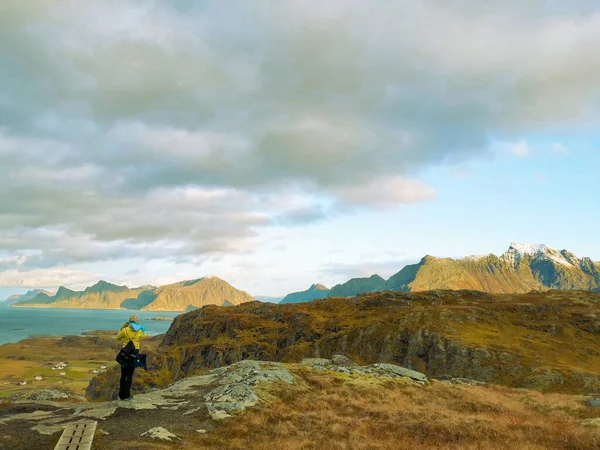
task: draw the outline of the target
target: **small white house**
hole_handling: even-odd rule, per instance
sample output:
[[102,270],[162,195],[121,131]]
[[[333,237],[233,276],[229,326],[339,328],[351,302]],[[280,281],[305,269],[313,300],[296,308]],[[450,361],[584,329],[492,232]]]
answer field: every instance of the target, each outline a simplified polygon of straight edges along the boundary
[[27,385],[27,382],[24,380],[20,382],[19,385]]
[[100,369],[103,370],[107,368],[107,366],[105,365],[101,365]]
[[99,372],[99,370],[97,369],[95,369],[93,370],[92,371],[93,374],[98,374]]
[[60,376],[65,376],[66,374],[64,371],[62,372],[60,372]]
[[40,381],[44,380],[43,379],[41,375],[40,377],[39,375],[35,377],[35,380]]

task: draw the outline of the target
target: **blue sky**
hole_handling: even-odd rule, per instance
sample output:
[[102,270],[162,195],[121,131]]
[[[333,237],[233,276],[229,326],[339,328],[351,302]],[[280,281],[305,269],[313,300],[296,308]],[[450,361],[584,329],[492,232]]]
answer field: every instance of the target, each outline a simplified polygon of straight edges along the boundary
[[595,2],[505,2],[491,5],[472,0],[410,2],[391,0],[373,8],[367,1],[263,0],[232,1],[227,10],[217,1],[77,1],[7,0],[0,22],[0,37],[5,43],[0,60],[0,298],[35,287],[85,287],[100,279],[132,285],[162,284],[209,275],[219,276],[254,295],[283,295],[318,282],[330,285],[377,272],[386,278],[426,254],[455,257],[506,251],[511,241],[546,244],[600,260],[598,189],[600,104],[599,7]]

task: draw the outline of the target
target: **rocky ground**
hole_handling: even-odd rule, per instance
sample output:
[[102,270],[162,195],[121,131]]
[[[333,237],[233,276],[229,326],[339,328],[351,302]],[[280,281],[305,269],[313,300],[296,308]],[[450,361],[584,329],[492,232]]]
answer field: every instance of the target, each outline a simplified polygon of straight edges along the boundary
[[[0,408],[0,449],[52,449],[66,424],[89,420],[99,421],[94,448],[111,449],[200,448],[263,449],[331,449],[354,448],[361,449],[400,448],[468,448],[505,448],[507,438],[516,442],[524,436],[532,443],[527,448],[600,448],[600,434],[596,429],[596,417],[600,417],[600,409],[585,405],[585,397],[551,396],[490,386],[468,379],[429,380],[424,374],[392,364],[378,363],[362,367],[340,354],[329,359],[313,358],[294,364],[246,360],[180,380],[167,387],[135,395],[134,401],[76,402],[48,394],[3,404]],[[553,432],[546,432],[545,427],[552,427]]]

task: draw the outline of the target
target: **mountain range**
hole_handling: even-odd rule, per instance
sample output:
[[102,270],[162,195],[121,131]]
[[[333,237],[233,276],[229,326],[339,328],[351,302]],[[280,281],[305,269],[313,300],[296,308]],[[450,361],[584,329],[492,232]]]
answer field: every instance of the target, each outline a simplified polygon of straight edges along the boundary
[[291,293],[284,297],[280,302],[280,304],[300,303],[310,301],[317,299],[321,299],[329,297],[330,289],[325,286],[321,284],[313,284],[308,290],[300,292]]
[[[557,250],[545,245],[531,245],[512,243],[507,251],[501,255],[471,256],[459,259],[426,256],[416,264],[408,265],[387,280],[376,274],[366,278],[354,278],[330,289],[322,284],[313,284],[308,290],[289,294],[281,300],[281,304],[300,303],[330,297],[348,297],[360,294],[384,291],[403,292],[414,292],[434,290],[472,290],[493,293],[523,293],[553,289],[566,290],[600,291],[600,262],[595,262],[588,258],[581,258],[566,250]],[[9,299],[15,307],[77,308],[100,309],[128,309],[154,311],[184,311],[208,305],[231,306],[255,300],[251,295],[235,288],[217,277],[205,277],[160,287],[146,286],[131,288],[102,281],[82,291],[74,291],[61,286],[55,294],[44,291],[31,291],[23,296],[13,296]],[[259,297],[264,301],[273,301],[277,298]]]
[[335,286],[329,291],[322,289],[316,292],[313,285],[308,290],[288,295],[282,303],[297,303],[327,297],[348,296],[379,291],[414,292],[433,290],[474,290],[492,293],[524,293],[532,291],[543,291],[551,289],[566,290],[600,291],[600,263],[585,257],[581,258],[566,250],[560,251],[546,245],[532,245],[512,243],[507,251],[499,256],[491,254],[482,256],[473,256],[457,259],[426,256],[416,264],[408,265],[387,280],[377,275],[366,278],[356,278]]
[[105,281],[101,281],[83,291],[74,291],[61,286],[54,295],[44,292],[39,293],[32,298],[12,303],[13,307],[109,309],[129,309],[151,311],[186,311],[207,305],[230,306],[254,300],[251,296],[245,292],[236,289],[223,280],[216,277],[205,277],[200,279],[185,281],[160,287],[146,286],[132,289],[125,286],[118,286]]
[[253,295],[254,299],[265,303],[279,303],[283,300],[284,296],[271,296]]
[[51,296],[55,294],[52,292],[40,289],[33,289],[24,294],[18,294],[12,295],[7,298],[4,303],[8,305],[9,304],[31,300],[41,293]]

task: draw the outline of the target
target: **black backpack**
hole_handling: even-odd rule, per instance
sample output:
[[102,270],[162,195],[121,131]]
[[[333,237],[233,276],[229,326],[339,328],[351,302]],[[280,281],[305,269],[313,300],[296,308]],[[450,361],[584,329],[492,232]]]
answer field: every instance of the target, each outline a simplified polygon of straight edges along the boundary
[[137,358],[135,345],[131,339],[119,352],[117,355],[116,360],[122,368],[132,368],[136,366],[136,360]]

